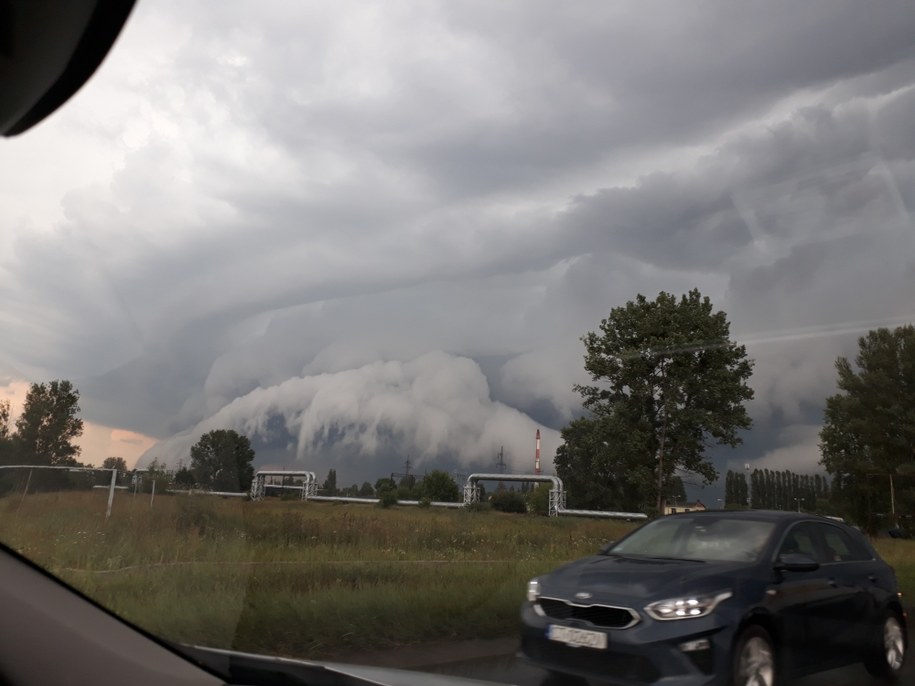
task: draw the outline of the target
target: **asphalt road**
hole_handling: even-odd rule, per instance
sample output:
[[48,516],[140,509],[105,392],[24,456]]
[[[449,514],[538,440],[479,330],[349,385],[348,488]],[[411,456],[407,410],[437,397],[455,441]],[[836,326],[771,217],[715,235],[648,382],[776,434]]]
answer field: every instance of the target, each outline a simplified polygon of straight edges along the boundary
[[[548,679],[545,672],[518,659],[512,653],[424,667],[419,669],[426,671],[519,686],[562,686],[557,681]],[[837,670],[832,670],[789,682],[786,686],[885,686],[885,682],[872,678],[861,665]],[[915,684],[915,658],[909,656],[900,679],[899,684]],[[598,682],[594,682],[593,686],[598,686]]]

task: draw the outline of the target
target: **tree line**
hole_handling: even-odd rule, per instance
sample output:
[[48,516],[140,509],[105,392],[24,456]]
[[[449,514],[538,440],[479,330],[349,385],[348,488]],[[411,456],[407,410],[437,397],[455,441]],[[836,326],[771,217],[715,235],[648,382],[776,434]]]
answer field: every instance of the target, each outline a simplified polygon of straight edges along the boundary
[[798,474],[788,470],[777,471],[766,469],[754,469],[750,475],[749,484],[743,472],[729,470],[726,474],[725,483],[725,507],[734,508],[745,508],[751,506],[757,509],[820,511],[833,510],[829,505],[829,480],[821,475]]
[[[574,387],[581,397],[583,414],[565,425],[555,461],[557,473],[567,485],[569,506],[659,512],[674,496],[678,481],[700,486],[712,485],[720,476],[706,453],[713,444],[736,447],[753,424],[745,408],[754,395],[748,383],[753,367],[744,347],[730,339],[728,318],[695,289],[679,298],[662,291],[653,301],[642,295],[609,313],[596,330],[583,335],[584,367],[592,382]],[[802,475],[787,471],[753,470],[748,484],[745,474],[730,473],[725,476],[725,501],[728,506],[831,511],[874,530],[878,523],[896,524],[915,515],[915,326],[874,329],[858,340],[858,353],[853,361],[841,356],[835,362],[838,392],[825,399],[824,424],[820,433],[820,463],[830,477]]]
[[[582,336],[589,383],[574,386],[582,400],[582,413],[562,429],[562,442],[555,455],[556,473],[565,481],[569,507],[661,512],[667,502],[685,499],[685,484],[707,486],[720,478],[707,450],[714,445],[736,447],[753,424],[745,406],[754,396],[748,383],[754,367],[744,347],[731,339],[727,316],[695,289],[679,297],[663,292],[651,301],[643,295],[611,311],[596,330]],[[826,502],[838,513],[872,529],[881,518],[892,523],[915,515],[915,327],[908,325],[893,329],[879,328],[860,338],[855,360],[839,357],[835,362],[838,392],[825,399],[824,423],[820,433],[821,464],[831,479],[756,469],[747,484],[745,474],[725,475],[725,498],[727,505],[814,510]],[[68,380],[30,385],[21,416],[11,425],[9,401],[0,402],[0,463],[79,467],[79,448],[75,441],[84,429],[79,414],[79,393]],[[254,452],[247,438],[229,430],[216,430],[204,435],[191,450],[189,466],[180,468],[174,479],[182,485],[220,490],[247,490],[253,477]],[[377,497],[382,491],[402,498],[415,484],[367,484],[337,489],[335,471],[324,484],[328,492],[366,495],[370,485]]]

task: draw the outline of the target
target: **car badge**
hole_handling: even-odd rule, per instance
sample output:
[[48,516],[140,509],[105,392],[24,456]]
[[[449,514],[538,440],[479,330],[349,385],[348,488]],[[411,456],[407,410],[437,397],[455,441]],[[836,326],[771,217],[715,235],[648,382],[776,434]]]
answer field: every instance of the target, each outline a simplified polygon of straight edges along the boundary
[[593,595],[587,592],[579,592],[575,594],[575,598],[581,600],[590,599]]

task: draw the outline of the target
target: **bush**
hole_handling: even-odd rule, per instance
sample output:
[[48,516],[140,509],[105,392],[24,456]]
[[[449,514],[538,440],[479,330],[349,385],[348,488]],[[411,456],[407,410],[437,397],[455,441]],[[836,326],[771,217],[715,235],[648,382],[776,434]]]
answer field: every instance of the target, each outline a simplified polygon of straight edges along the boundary
[[422,497],[419,501],[418,505],[422,508],[427,508],[431,507],[432,500],[428,497]]
[[379,495],[379,500],[378,505],[384,508],[388,508],[397,504],[398,500],[397,493],[391,490],[384,490]]
[[432,501],[447,502],[458,502],[461,498],[461,490],[450,474],[441,470],[434,470],[424,477],[420,485],[422,493]]
[[527,495],[527,501],[529,510],[533,513],[544,516],[549,515],[549,503],[550,491],[552,487],[550,483],[541,483]]
[[492,510],[492,504],[488,502],[474,502],[464,506],[466,511],[478,513],[479,512],[488,512]]
[[518,513],[527,513],[527,504],[524,497],[519,493],[512,491],[504,490],[498,491],[491,496],[490,501],[494,509],[505,512]]

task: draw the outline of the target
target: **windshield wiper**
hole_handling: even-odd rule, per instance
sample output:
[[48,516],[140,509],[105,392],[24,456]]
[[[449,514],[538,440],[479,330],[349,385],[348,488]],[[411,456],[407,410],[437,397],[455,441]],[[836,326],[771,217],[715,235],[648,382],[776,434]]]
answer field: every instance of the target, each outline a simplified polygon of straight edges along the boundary
[[705,560],[690,558],[671,557],[663,556],[655,556],[645,555],[640,558],[645,559],[666,561],[687,562],[691,562],[695,563],[706,564]]

